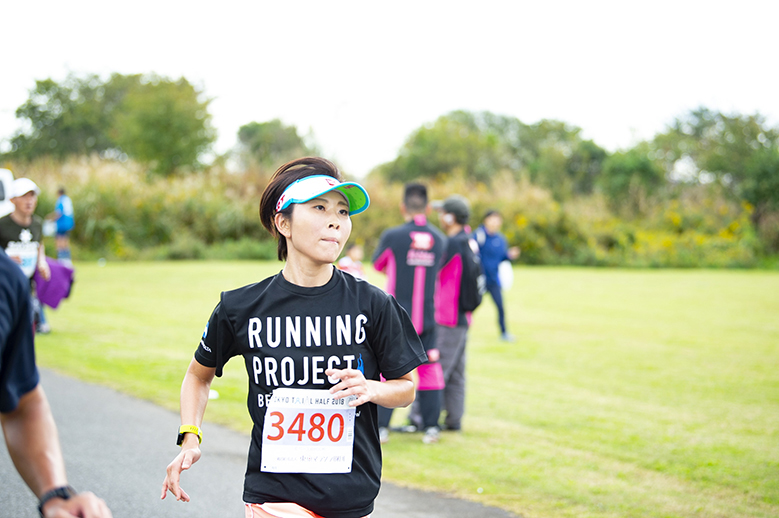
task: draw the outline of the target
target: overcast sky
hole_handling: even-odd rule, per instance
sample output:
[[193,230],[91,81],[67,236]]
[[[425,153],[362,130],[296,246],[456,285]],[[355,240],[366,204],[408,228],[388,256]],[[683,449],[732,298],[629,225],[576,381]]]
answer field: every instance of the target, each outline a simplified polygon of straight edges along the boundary
[[379,164],[393,159],[412,131],[452,110],[490,111],[532,123],[547,117],[582,127],[584,136],[613,152],[662,131],[674,118],[700,105],[730,113],[763,113],[772,125],[779,125],[779,1],[602,1],[536,2],[475,0],[471,1],[379,1],[128,1],[41,0],[34,2],[4,2],[0,10],[3,48],[0,71],[0,139],[8,139],[21,125],[13,114],[38,79],[63,80],[67,74],[155,73],[174,79],[184,76],[213,99],[210,109],[218,133],[217,152],[233,147],[240,125],[278,118],[305,133],[311,130],[324,155],[337,161],[347,174],[360,177]]

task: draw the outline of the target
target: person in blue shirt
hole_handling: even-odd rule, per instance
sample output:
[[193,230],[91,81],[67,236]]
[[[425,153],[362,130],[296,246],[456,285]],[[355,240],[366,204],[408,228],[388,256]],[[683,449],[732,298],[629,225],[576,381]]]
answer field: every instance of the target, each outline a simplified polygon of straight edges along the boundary
[[56,229],[55,240],[57,251],[57,259],[61,262],[66,264],[72,267],[72,260],[69,239],[69,235],[74,227],[74,210],[72,200],[67,196],[63,187],[58,188],[58,198],[56,204],[55,211],[47,216],[47,219],[52,220],[56,222]]
[[503,261],[509,261],[517,259],[521,253],[519,247],[509,247],[506,237],[500,231],[503,221],[501,214],[497,210],[491,209],[486,212],[482,223],[474,233],[474,238],[478,244],[480,257],[486,280],[486,288],[495,302],[498,313],[498,320],[502,340],[512,342],[516,339],[507,330],[500,277],[498,273],[500,265]]

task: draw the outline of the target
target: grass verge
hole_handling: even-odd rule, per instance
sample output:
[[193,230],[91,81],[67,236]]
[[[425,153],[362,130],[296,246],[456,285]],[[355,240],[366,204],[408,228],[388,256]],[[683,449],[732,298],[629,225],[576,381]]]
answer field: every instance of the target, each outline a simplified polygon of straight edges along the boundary
[[[463,433],[445,434],[439,445],[422,445],[420,435],[393,434],[384,451],[384,477],[397,483],[438,491],[502,507],[527,517],[767,517],[779,514],[779,273],[766,271],[632,270],[569,268],[520,268],[515,271],[515,285],[506,297],[510,330],[518,337],[514,344],[499,342],[494,306],[488,298],[477,311],[468,341],[468,399]],[[55,332],[38,338],[38,359],[42,365],[177,409],[180,382],[220,291],[263,279],[281,269],[276,262],[165,262],[139,263],[78,264],[73,296],[48,315]],[[221,398],[210,402],[205,418],[246,432],[250,426],[245,406],[247,380],[242,362],[232,361],[214,385]]]

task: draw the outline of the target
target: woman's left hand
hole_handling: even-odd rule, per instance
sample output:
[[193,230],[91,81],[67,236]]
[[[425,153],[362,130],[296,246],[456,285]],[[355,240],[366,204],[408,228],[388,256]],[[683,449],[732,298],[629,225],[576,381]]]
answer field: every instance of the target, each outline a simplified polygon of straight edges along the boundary
[[356,369],[327,369],[324,373],[328,376],[340,380],[338,383],[329,390],[331,394],[334,394],[336,399],[339,399],[350,396],[356,396],[356,399],[349,403],[350,406],[355,407],[363,404],[372,401],[375,395],[370,386],[378,382],[367,380],[364,376],[362,372]]

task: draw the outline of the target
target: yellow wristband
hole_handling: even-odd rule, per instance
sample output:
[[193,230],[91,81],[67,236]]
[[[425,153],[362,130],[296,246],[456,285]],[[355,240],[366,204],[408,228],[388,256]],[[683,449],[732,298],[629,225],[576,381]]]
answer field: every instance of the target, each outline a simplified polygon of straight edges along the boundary
[[191,433],[195,434],[198,438],[199,445],[202,442],[202,431],[199,427],[192,425],[181,425],[178,431],[177,445],[181,446],[183,442],[185,433]]

